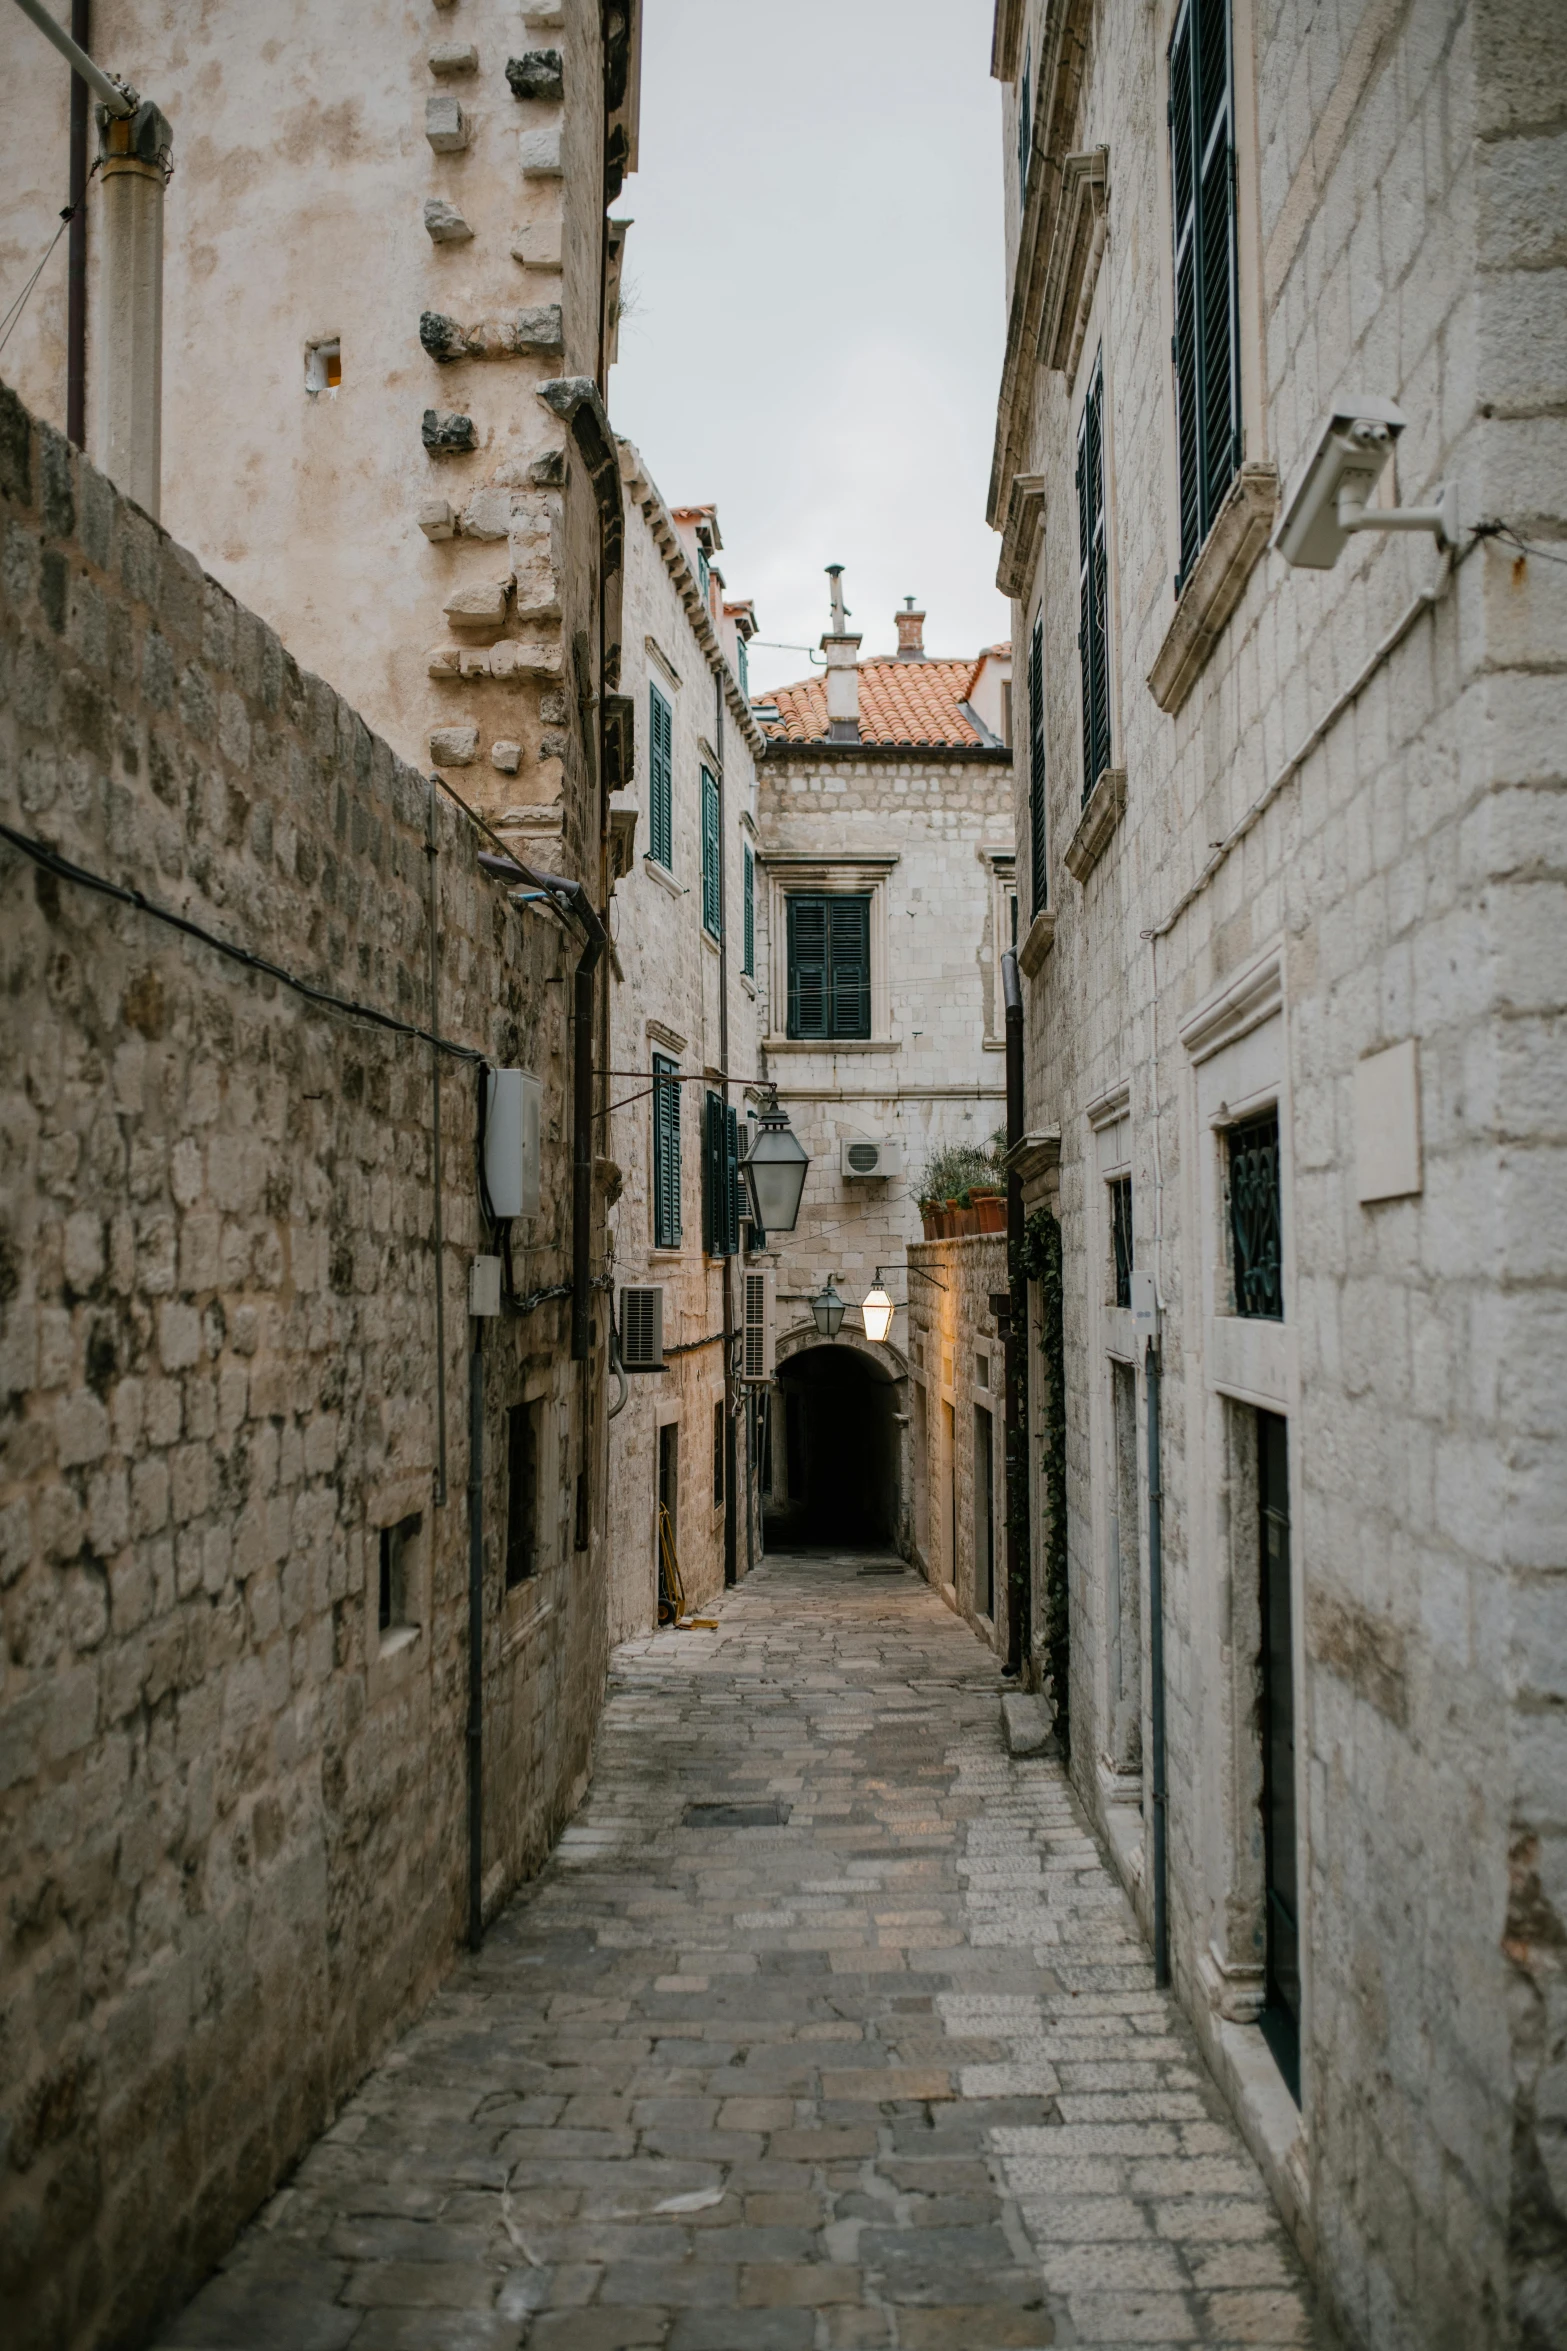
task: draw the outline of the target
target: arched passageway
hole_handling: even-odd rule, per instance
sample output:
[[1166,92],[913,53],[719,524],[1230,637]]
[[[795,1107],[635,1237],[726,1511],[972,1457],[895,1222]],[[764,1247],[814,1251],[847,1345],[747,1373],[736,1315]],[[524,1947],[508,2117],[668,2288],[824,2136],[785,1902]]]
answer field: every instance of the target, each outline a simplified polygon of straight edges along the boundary
[[819,1544],[854,1547],[897,1546],[900,1537],[902,1427],[898,1412],[902,1391],[895,1364],[842,1341],[805,1346],[780,1362],[764,1476],[764,1529],[766,1546],[775,1549]]

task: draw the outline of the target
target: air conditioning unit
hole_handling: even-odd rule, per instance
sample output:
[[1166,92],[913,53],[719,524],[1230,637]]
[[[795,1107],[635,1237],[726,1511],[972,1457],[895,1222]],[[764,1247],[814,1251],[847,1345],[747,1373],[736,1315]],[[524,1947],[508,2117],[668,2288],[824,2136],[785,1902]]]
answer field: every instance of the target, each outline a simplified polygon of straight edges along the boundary
[[665,1370],[663,1351],[663,1286],[623,1286],[620,1295],[620,1346],[622,1366],[627,1372],[652,1372]]
[[773,1269],[746,1269],[743,1275],[741,1377],[744,1381],[763,1383],[773,1380],[776,1373],[776,1274]]
[[861,1179],[898,1177],[904,1173],[904,1146],[901,1140],[842,1139],[840,1143],[840,1171],[846,1177]]
[[486,1185],[495,1215],[500,1219],[537,1215],[540,1205],[540,1131],[542,1088],[539,1079],[522,1069],[494,1069],[486,1072],[484,1160]]

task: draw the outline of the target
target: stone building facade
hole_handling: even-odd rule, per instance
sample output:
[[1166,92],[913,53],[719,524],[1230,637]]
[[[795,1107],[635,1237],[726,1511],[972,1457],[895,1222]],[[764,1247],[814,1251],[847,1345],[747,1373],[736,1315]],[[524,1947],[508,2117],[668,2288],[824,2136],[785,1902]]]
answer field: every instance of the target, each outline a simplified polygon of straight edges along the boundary
[[1005,1368],[1003,1334],[993,1302],[1008,1289],[1005,1236],[974,1235],[910,1244],[908,1323],[909,1450],[911,1477],[911,1558],[918,1568],[998,1655],[1006,1652],[1006,1592]]
[[[1558,2343],[1567,2333],[1567,2109],[1563,2109],[1567,1591],[1562,1545],[1562,903],[1564,228],[1556,163],[1567,122],[1567,42],[1541,12],[1455,0],[1284,11],[1247,0],[1001,0],[993,68],[1004,84],[1009,323],[990,507],[1014,614],[1031,1209],[1060,1220],[1068,1663],[1055,1691],[1074,1776],[1151,1932],[1166,1924],[1173,1979],[1349,2339],[1385,2351]],[[1269,542],[1305,485],[1336,410],[1349,448],[1387,450],[1386,402],[1405,418],[1370,511],[1459,498],[1454,545],[1425,529],[1349,536],[1332,568],[1293,567]],[[1034,1476],[1037,1631],[1053,1534],[1045,1477]]]
[[614,1290],[657,1288],[662,1293],[663,1372],[635,1372],[610,1425],[610,1638],[646,1632],[657,1622],[659,1509],[665,1503],[687,1606],[707,1603],[754,1562],[759,1550],[757,1393],[738,1384],[732,1346],[743,1312],[737,1284],[750,1224],[715,1214],[707,1144],[713,1121],[732,1109],[743,1138],[758,1068],[755,951],[756,762],[763,743],[741,683],[744,641],[755,629],[749,605],[725,598],[717,515],[711,507],[668,508],[635,449],[620,445],[628,522],[621,687],[633,714],[636,762],[612,805],[616,871],[610,920],[615,976],[611,989],[609,1150],[620,1192],[608,1215]]
[[[927,659],[913,602],[898,618],[899,655],[860,661],[860,639],[837,622],[823,639],[828,673],[757,703],[767,745],[759,776],[756,953],[764,1070],[812,1158],[797,1229],[777,1242],[780,1385],[770,1417],[766,1516],[778,1541],[826,1532],[908,1548],[913,1539],[912,1464],[908,1453],[906,1247],[920,1236],[917,1184],[933,1151],[956,1142],[987,1146],[1004,1111],[999,954],[1012,937],[1013,903],[1007,648],[962,660]],[[842,1019],[802,1017],[800,904],[831,912],[840,903],[856,906],[864,998]],[[871,1347],[854,1328],[878,1267],[897,1309],[886,1344]],[[849,1315],[833,1346],[820,1343],[809,1300],[835,1275]],[[867,1146],[875,1153],[874,1172],[857,1172]]]

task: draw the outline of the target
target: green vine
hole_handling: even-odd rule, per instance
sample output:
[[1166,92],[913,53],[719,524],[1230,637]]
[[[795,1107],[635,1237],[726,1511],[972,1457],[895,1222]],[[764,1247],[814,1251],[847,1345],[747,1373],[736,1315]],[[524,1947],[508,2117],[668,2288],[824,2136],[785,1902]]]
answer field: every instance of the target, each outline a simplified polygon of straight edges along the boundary
[[1036,1645],[1043,1659],[1045,1691],[1054,1704],[1055,1726],[1064,1757],[1070,1758],[1069,1683],[1070,1654],[1065,1447],[1066,1416],[1065,1407],[1062,1241],[1060,1224],[1048,1209],[1040,1209],[1024,1224],[1019,1271],[1025,1279],[1040,1283],[1042,1310],[1040,1346],[1045,1368],[1043,1472],[1044,1540],[1042,1622],[1036,1633]]

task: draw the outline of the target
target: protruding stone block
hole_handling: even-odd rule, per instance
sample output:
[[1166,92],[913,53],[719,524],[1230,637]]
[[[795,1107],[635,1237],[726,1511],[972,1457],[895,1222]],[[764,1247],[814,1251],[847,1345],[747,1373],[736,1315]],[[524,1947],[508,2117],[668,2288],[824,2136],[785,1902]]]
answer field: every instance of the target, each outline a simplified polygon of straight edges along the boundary
[[558,124],[547,127],[523,130],[519,135],[519,159],[524,178],[559,178],[562,174],[562,133]]
[[509,489],[488,485],[477,489],[470,495],[462,511],[461,526],[463,535],[477,540],[498,541],[508,538],[512,520],[513,496]]
[[467,336],[458,322],[446,315],[426,310],[420,315],[419,336],[423,348],[439,364],[447,364],[469,355]]
[[474,74],[478,67],[478,53],[474,44],[455,41],[444,41],[433,46],[428,55],[429,70],[438,77],[447,78]]
[[518,681],[525,677],[559,677],[562,669],[562,652],[559,640],[504,640],[490,648],[491,674],[499,680]]
[[530,462],[526,473],[530,484],[540,487],[564,487],[567,475],[566,453],[564,449],[553,449],[545,452]]
[[444,198],[435,197],[425,200],[423,216],[426,230],[433,242],[458,242],[471,240],[474,231],[458,209]]
[[442,645],[431,649],[427,656],[427,673],[434,678],[456,678],[460,673],[460,654],[456,646]]
[[563,267],[562,223],[557,220],[528,224],[518,230],[511,248],[513,258],[527,268],[558,273]]
[[422,533],[432,542],[448,541],[456,535],[457,524],[451,504],[443,499],[430,499],[421,503],[417,519]]
[[529,308],[519,312],[515,324],[516,346],[519,351],[557,352],[563,349],[562,307],[557,303]]
[[501,740],[492,743],[490,754],[491,763],[499,772],[510,775],[518,772],[522,761],[522,745],[517,741]]
[[470,452],[478,447],[477,432],[472,418],[458,413],[438,411],[432,408],[423,412],[422,437],[425,448],[433,455],[449,455]]
[[1043,1696],[1023,1691],[1009,1691],[1002,1694],[1001,1707],[1003,1737],[1007,1752],[1014,1757],[1030,1757],[1060,1753],[1053,1727],[1053,1711]]
[[521,100],[557,101],[563,99],[563,59],[560,51],[550,48],[530,51],[522,56],[508,59],[505,70],[507,80],[515,97]]
[[456,96],[448,91],[430,95],[426,100],[425,115],[425,135],[430,146],[437,152],[459,151],[467,146],[470,134],[468,121]]
[[465,680],[480,677],[487,677],[492,675],[490,647],[464,645],[459,652],[460,673]]
[[429,738],[430,755],[433,764],[439,767],[465,767],[476,762],[480,730],[475,725],[453,725],[433,729]]
[[448,618],[458,625],[477,627],[501,625],[506,617],[509,583],[502,581],[483,581],[457,588],[447,599],[443,608]]

